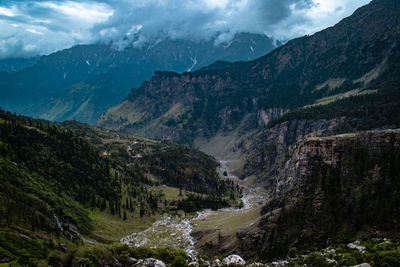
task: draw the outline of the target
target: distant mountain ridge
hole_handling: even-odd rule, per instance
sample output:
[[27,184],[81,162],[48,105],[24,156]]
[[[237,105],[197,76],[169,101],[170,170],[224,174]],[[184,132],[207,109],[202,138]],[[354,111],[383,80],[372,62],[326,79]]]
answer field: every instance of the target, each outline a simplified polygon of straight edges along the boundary
[[13,74],[3,73],[0,82],[0,92],[2,96],[0,105],[5,109],[30,116],[59,121],[73,119],[90,123],[94,123],[98,116],[110,107],[119,103],[128,93],[131,88],[139,86],[143,81],[151,78],[155,70],[169,70],[179,72],[191,71],[208,65],[218,60],[231,61],[249,60],[262,56],[277,46],[275,41],[263,35],[243,33],[236,35],[230,43],[214,45],[215,40],[195,42],[191,41],[166,39],[145,44],[139,47],[130,46],[120,51],[116,50],[110,45],[101,44],[93,45],[81,45],[42,57],[32,66]]
[[39,57],[37,55],[36,57],[22,58],[8,58],[0,59],[0,71],[5,72],[11,73],[20,71],[25,68],[29,67],[33,65],[38,61]]

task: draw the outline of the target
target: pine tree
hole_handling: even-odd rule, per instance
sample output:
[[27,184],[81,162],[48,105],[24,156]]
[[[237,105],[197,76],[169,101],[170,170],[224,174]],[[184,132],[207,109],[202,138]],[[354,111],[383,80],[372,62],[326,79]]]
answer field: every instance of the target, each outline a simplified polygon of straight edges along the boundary
[[132,199],[130,197],[129,202],[129,208],[130,212],[134,212],[133,211]]

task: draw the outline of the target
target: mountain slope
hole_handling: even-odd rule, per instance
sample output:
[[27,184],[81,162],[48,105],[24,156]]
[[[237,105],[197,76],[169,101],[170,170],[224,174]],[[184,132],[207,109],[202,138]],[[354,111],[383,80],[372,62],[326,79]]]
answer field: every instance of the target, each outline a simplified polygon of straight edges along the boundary
[[263,217],[260,222],[258,237],[262,236],[262,242],[258,242],[259,247],[258,253],[264,257],[270,258],[287,253],[290,247],[302,249],[348,242],[357,238],[366,239],[374,237],[390,236],[398,232],[399,208],[398,204],[400,180],[398,168],[400,159],[400,135],[398,129],[388,131],[373,131],[360,134],[350,134],[320,138],[313,138],[302,141],[292,146],[278,174],[274,184],[272,197],[263,210]]
[[[175,144],[150,140],[94,128],[74,122],[67,122],[61,125],[14,115],[0,110],[0,259],[27,261],[31,265],[37,265],[38,261],[47,257],[51,250],[68,250],[79,246],[79,240],[85,240],[80,233],[102,243],[109,243],[146,226],[161,214],[182,209],[186,212],[192,212],[205,208],[220,208],[236,204],[239,193],[237,187],[232,183],[220,180],[216,170],[217,162],[203,154]],[[172,200],[166,198],[162,188],[157,190],[156,185],[165,185],[182,189],[183,195]],[[107,232],[114,233],[110,237]]]
[[[262,125],[266,125],[272,120],[293,109],[322,102],[328,98],[335,99],[362,94],[374,90],[385,91],[385,84],[378,78],[398,75],[399,69],[397,62],[399,47],[400,25],[400,3],[392,0],[376,0],[359,9],[350,17],[343,20],[333,27],[312,35],[293,40],[263,57],[254,61],[238,63],[181,74],[166,72],[157,72],[150,81],[144,83],[137,89],[132,90],[130,94],[121,104],[114,107],[100,117],[96,125],[156,138],[168,138],[181,142],[192,143],[198,139],[209,139],[219,134],[228,135],[234,131],[248,131]],[[244,140],[236,140],[230,149],[237,147]]]
[[234,39],[229,43],[214,45],[215,39],[197,42],[182,40],[161,39],[152,41],[138,46],[129,46],[122,50],[118,50],[111,45],[100,44],[96,45],[81,45],[41,57],[36,64],[17,73],[9,74],[7,78],[8,82],[3,84],[0,88],[3,97],[0,101],[0,105],[8,110],[36,117],[59,121],[70,119],[78,119],[84,122],[94,123],[98,116],[110,107],[119,103],[128,93],[131,88],[139,86],[143,81],[151,78],[155,70],[170,70],[181,72],[194,70],[212,63],[217,60],[233,61],[254,59],[265,54],[275,48],[273,40],[263,35],[242,33],[236,35]]

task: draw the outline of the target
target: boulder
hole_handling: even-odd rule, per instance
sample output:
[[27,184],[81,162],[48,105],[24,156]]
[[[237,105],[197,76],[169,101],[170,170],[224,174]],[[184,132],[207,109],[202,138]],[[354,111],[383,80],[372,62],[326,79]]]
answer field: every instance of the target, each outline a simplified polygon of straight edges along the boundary
[[367,263],[362,263],[362,264],[351,266],[352,267],[371,267],[371,265]]
[[114,258],[114,261],[113,266],[118,267],[123,267],[123,263],[122,265],[118,260]]
[[245,265],[246,263],[240,256],[236,255],[231,255],[223,259],[222,263],[225,265],[232,265],[230,264],[239,265]]
[[236,233],[238,234],[236,234],[239,239],[241,239],[245,237],[248,232],[246,229],[241,229]]
[[138,260],[136,263],[136,265],[144,267],[166,267],[165,263],[157,259],[151,258],[147,258],[143,260]]
[[253,263],[249,265],[246,266],[252,267],[256,267],[265,266],[265,264],[258,262],[254,262],[256,263]]
[[68,253],[68,249],[66,245],[64,244],[60,244],[59,249],[60,247],[60,251],[64,253]]
[[222,264],[220,260],[218,259],[214,260],[213,259],[212,266],[214,267],[218,267],[222,266]]
[[130,257],[127,264],[129,265],[127,266],[131,266],[134,265],[139,261],[137,259]]
[[163,262],[159,260],[156,260],[154,264],[155,267],[166,267],[166,264]]

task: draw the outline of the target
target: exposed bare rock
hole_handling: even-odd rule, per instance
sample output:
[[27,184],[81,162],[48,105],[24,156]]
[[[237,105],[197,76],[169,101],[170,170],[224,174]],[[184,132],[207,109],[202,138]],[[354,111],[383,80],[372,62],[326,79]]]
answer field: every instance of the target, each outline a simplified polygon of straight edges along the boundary
[[[384,237],[392,234],[399,230],[398,222],[400,218],[399,196],[400,184],[400,130],[385,130],[351,134],[346,134],[324,137],[311,137],[293,144],[276,173],[272,183],[271,198],[263,209],[263,217],[259,225],[260,231],[256,234],[249,232],[239,232],[241,244],[241,255],[249,255],[253,250],[262,257],[269,257],[282,253],[286,253],[290,246],[316,248],[339,242],[335,238],[341,235],[347,235],[356,238],[358,234],[366,234]],[[362,249],[355,246],[351,246],[357,249]],[[252,248],[249,252],[248,246]]]
[[351,266],[352,267],[371,267],[371,265],[367,263],[362,263],[362,264]]
[[224,265],[245,265],[246,263],[243,259],[243,258],[238,255],[229,255],[228,257],[224,258],[222,262],[223,262]]
[[[282,196],[291,190],[301,188],[307,181],[307,179],[313,170],[314,165],[313,162],[315,157],[320,157],[323,163],[335,168],[343,168],[344,160],[353,160],[344,157],[349,150],[358,146],[363,147],[362,151],[367,153],[368,157],[376,158],[386,152],[391,145],[396,148],[400,147],[400,130],[387,130],[385,131],[374,131],[356,134],[345,134],[327,137],[310,137],[291,146],[288,153],[287,160],[279,171],[274,183],[274,189],[273,193],[276,198]],[[381,167],[377,164],[370,167],[369,175],[372,180],[376,180],[381,179],[380,171]],[[345,174],[350,170],[340,170]]]
[[137,262],[136,265],[140,267],[166,267],[165,263],[157,259],[151,258],[145,258],[147,259],[142,259]]
[[212,262],[212,266],[214,267],[218,267],[222,266],[222,262],[218,259],[216,259]]
[[276,119],[277,119],[289,111],[290,110],[285,110],[281,108],[269,108],[271,109],[263,110],[263,109],[259,111],[258,115],[259,117],[259,124],[264,126],[268,126],[270,122],[271,122]]
[[139,261],[137,259],[130,257],[127,264],[129,265],[127,266],[131,266],[134,265]]
[[272,188],[274,178],[278,171],[282,166],[282,162],[284,161],[290,145],[310,137],[325,135],[333,132],[335,128],[339,126],[344,120],[344,118],[340,119],[311,121],[291,121],[276,125],[275,127],[268,129],[259,134],[252,143],[252,145],[247,152],[249,156],[244,167],[243,176],[247,177],[252,175],[256,175],[259,181],[267,181],[266,186]]

